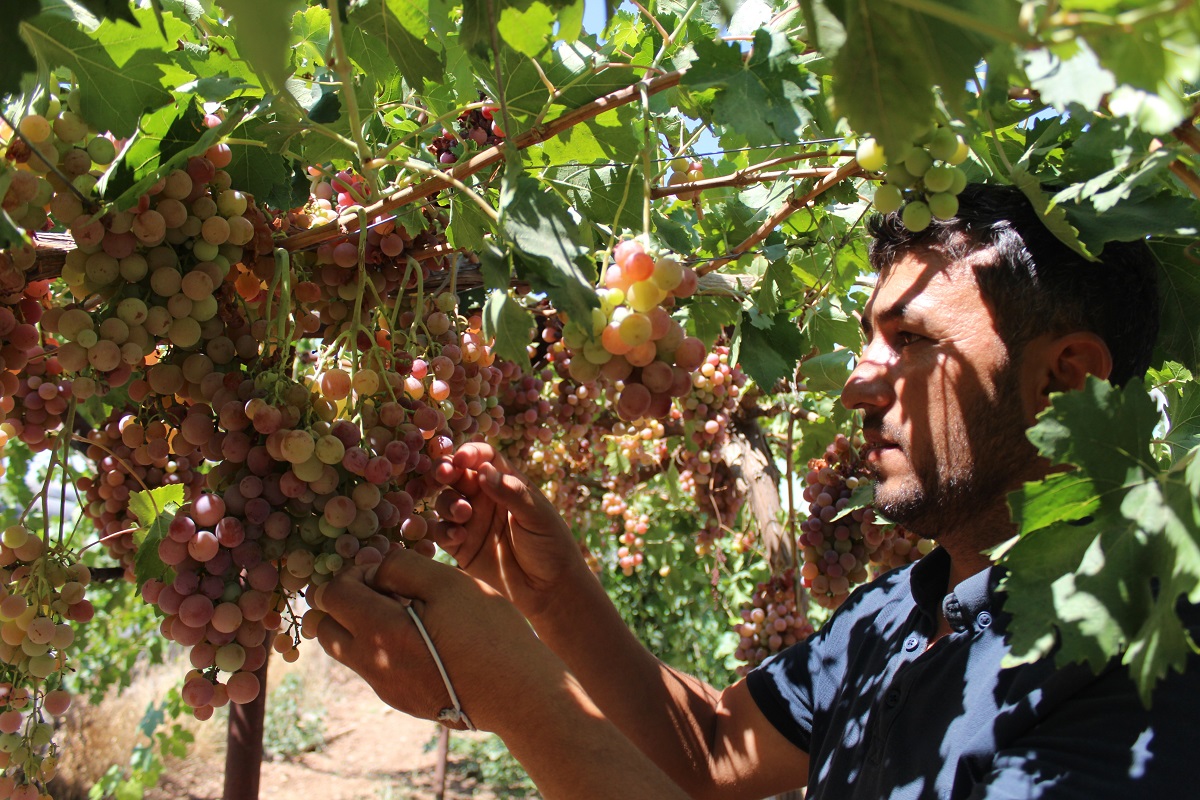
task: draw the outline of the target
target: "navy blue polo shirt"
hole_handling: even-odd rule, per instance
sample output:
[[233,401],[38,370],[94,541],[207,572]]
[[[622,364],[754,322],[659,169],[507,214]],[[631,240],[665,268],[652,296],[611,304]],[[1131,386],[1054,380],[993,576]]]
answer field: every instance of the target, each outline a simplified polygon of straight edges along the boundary
[[[749,691],[764,714],[790,741],[810,755],[808,800],[1006,799],[1159,800],[1200,797],[1196,766],[1200,760],[1200,656],[1191,656],[1186,674],[1173,673],[1157,686],[1149,711],[1143,707],[1125,669],[1114,662],[1097,675],[1078,663],[1056,669],[1051,659],[1001,670],[1006,616],[1001,610],[1000,570],[995,568],[974,575],[946,594],[951,560],[940,548],[914,565],[893,571],[855,592],[818,633],[769,660],[748,676]],[[953,632],[929,647],[936,632],[939,603]]]

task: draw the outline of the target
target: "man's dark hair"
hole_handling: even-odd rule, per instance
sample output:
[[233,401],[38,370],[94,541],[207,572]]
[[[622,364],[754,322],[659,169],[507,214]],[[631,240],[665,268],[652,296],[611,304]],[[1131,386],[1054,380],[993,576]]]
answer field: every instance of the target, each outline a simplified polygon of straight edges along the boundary
[[1156,260],[1144,241],[1106,243],[1098,262],[1087,261],[1050,232],[1026,197],[1013,187],[972,184],[959,195],[959,212],[947,221],[935,220],[924,230],[914,233],[905,228],[898,213],[874,216],[867,225],[873,238],[869,261],[879,271],[909,252],[932,251],[952,262],[971,257],[983,297],[995,310],[999,335],[1013,356],[1035,338],[1043,334],[1060,335],[1079,330],[1094,332],[1107,344],[1114,362],[1109,381],[1118,386],[1133,378],[1142,376],[1149,364],[1159,325],[1159,307]]

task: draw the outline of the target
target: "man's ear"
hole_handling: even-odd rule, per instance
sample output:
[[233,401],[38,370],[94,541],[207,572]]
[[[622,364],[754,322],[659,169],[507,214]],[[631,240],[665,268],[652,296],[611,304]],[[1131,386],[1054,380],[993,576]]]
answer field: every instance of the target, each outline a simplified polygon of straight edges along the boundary
[[1038,396],[1035,401],[1036,412],[1049,405],[1049,393],[1067,391],[1083,388],[1088,374],[1106,380],[1112,369],[1112,357],[1108,347],[1098,335],[1084,331],[1077,331],[1042,342],[1035,356],[1037,375],[1035,381]]

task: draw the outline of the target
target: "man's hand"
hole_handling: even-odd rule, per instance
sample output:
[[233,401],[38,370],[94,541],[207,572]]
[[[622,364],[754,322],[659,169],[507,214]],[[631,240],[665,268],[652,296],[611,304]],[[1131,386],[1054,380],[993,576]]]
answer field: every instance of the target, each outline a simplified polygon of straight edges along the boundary
[[433,720],[453,705],[429,650],[404,605],[409,599],[435,645],[464,710],[476,726],[489,729],[512,724],[519,711],[513,709],[513,697],[558,682],[553,678],[566,669],[536,637],[515,607],[487,586],[456,569],[409,551],[394,551],[374,569],[350,568],[314,593],[312,604],[327,614],[318,625],[318,639],[327,653],[362,676],[387,704],[414,716]]
[[459,449],[451,460],[442,461],[434,472],[438,480],[447,486],[436,502],[441,522],[434,525],[431,537],[456,560],[461,568],[507,597],[534,622],[560,595],[578,582],[593,579],[566,524],[547,498],[488,444],[468,444]]

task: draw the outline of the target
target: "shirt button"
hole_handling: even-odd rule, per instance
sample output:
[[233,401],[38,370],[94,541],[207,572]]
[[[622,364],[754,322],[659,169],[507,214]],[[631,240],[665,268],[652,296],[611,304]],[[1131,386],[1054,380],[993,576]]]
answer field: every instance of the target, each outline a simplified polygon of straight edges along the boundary
[[885,700],[887,707],[895,707],[898,703],[900,699],[900,691],[893,688],[886,693]]
[[920,642],[917,636],[913,635],[908,637],[905,641],[904,646],[905,650],[910,652],[915,650],[919,647]]
[[984,611],[977,614],[976,621],[980,628],[988,628],[993,622],[992,616],[988,611]]

